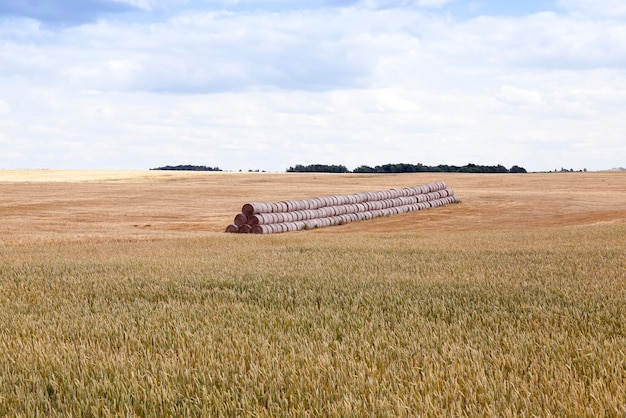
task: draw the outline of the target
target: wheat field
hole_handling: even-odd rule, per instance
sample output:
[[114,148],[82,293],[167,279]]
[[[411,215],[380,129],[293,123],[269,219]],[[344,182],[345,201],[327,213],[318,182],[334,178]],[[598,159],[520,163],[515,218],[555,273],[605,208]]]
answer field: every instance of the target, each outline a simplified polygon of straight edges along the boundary
[[[371,175],[235,173],[0,171],[0,416],[622,416],[626,415],[626,181],[625,173],[557,173],[514,175],[436,174]],[[322,229],[265,236],[226,234],[222,231],[245,202],[294,199],[416,185],[443,180],[462,199],[460,204]]]

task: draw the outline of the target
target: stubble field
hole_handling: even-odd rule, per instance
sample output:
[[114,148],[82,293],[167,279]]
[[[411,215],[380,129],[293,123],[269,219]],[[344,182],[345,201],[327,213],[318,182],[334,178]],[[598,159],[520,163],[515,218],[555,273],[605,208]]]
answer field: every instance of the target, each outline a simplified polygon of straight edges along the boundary
[[[509,175],[436,174],[356,175],[225,173],[0,171],[0,416],[563,416],[625,416],[626,404],[626,173],[564,173]],[[277,201],[417,185],[442,180],[461,198],[461,204],[328,228],[267,236],[224,234],[224,228],[247,201]]]

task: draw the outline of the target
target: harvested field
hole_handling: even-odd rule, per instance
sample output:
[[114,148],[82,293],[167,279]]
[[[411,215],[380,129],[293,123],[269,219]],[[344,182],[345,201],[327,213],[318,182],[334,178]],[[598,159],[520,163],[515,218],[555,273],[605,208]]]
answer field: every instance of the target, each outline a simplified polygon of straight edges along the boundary
[[[484,175],[436,173],[385,175],[288,174],[142,171],[100,172],[33,171],[0,171],[0,186],[1,240],[36,238],[119,237],[203,235],[212,232],[221,233],[244,203],[251,201],[273,201],[309,198],[333,194],[344,194],[398,187],[409,187],[430,182],[445,181],[462,200],[461,204],[434,210],[369,221],[367,232],[491,230],[505,230],[571,226],[626,221],[626,173],[571,173]],[[337,233],[358,231],[363,225],[359,223],[321,230],[313,233]]]
[[[566,173],[511,175],[435,174],[389,175],[344,175],[248,173],[0,171],[0,416],[616,416],[626,415],[626,173]],[[326,228],[273,235],[226,234],[222,231],[245,202],[278,201],[418,185],[443,180],[462,200],[457,204]]]

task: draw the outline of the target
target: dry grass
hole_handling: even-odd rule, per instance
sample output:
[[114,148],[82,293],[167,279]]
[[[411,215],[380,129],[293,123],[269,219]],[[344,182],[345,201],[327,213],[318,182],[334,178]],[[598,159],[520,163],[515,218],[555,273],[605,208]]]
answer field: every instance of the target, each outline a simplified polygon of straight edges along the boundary
[[[0,171],[1,252],[0,261],[0,416],[326,416],[330,415],[423,416],[623,416],[626,411],[626,192],[623,173],[599,173],[514,176],[447,175],[353,176],[218,174],[130,177],[127,172],[94,181],[3,181]],[[464,200],[459,205],[325,229],[267,236],[243,236],[220,233],[246,200],[275,200],[420,184],[441,178]]]

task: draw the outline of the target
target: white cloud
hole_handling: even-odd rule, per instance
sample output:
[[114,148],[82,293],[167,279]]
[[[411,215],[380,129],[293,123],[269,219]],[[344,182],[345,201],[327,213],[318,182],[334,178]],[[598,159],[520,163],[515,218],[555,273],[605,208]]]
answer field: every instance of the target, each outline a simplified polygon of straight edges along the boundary
[[626,3],[622,0],[557,0],[557,4],[562,7],[573,12],[588,16],[599,16],[613,18],[618,18],[626,16]]
[[522,89],[510,86],[502,86],[496,96],[497,99],[505,103],[515,105],[530,106],[542,104],[542,96],[538,91]]
[[[275,12],[187,11],[155,24],[108,21],[49,31],[27,20],[0,23],[0,128],[2,143],[0,167],[142,168],[181,163],[217,165],[225,169],[261,169],[281,171],[293,164],[322,163],[344,164],[349,167],[397,162],[463,164],[470,163],[521,165],[529,169],[552,169],[560,166],[595,169],[624,166],[626,124],[622,116],[626,103],[626,31],[621,21],[545,13],[516,18],[484,17],[463,21],[417,9],[342,7]],[[147,9],[156,5],[147,2],[133,4]]]

